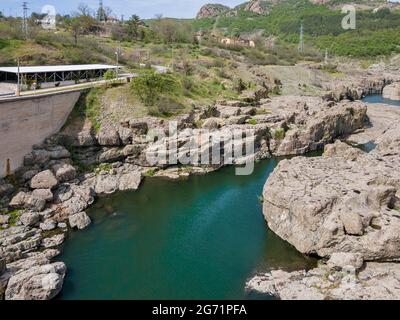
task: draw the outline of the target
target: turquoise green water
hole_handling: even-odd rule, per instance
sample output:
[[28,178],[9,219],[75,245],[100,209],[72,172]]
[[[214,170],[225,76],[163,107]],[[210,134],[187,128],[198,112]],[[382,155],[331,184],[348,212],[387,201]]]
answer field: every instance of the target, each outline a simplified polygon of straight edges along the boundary
[[255,273],[273,268],[297,269],[311,266],[315,261],[302,255],[267,229],[259,200],[265,180],[279,161],[273,159],[260,162],[251,176],[235,176],[233,166],[204,176],[194,176],[182,181],[170,181],[148,177],[137,192],[121,193],[99,200],[88,212],[94,223],[85,231],[73,232],[66,243],[61,260],[66,262],[69,269],[60,299],[240,299],[265,297],[247,296],[244,290],[245,281]]
[[387,99],[383,98],[384,97],[380,94],[375,94],[373,95],[369,95],[364,98],[363,99],[362,101],[370,103],[382,103],[391,105],[396,106],[400,106],[400,101]]

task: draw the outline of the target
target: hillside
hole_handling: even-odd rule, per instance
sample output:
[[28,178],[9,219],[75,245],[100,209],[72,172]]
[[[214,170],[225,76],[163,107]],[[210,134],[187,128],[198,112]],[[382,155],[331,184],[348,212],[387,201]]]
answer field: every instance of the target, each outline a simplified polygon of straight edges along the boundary
[[[207,4],[202,7],[197,15],[197,19],[214,17],[223,15],[228,16],[237,16],[244,12],[257,14],[260,15],[268,15],[270,11],[274,6],[278,6],[294,2],[293,1],[287,0],[250,0],[252,1],[245,2],[233,8],[230,8],[224,5],[218,4]],[[396,4],[390,3],[386,0],[355,0],[351,1],[345,0],[309,0],[309,2],[315,5],[323,5],[333,9],[337,9],[346,4],[354,5],[356,8],[365,10],[370,9],[374,9],[382,6],[390,8],[391,7],[396,7]]]
[[[223,36],[234,37],[245,35],[260,40],[259,36],[266,38],[274,38],[279,42],[297,44],[299,40],[299,34],[301,23],[304,27],[306,46],[311,46],[323,50],[327,49],[332,54],[367,58],[399,52],[400,41],[398,36],[400,29],[400,15],[399,4],[388,4],[384,1],[375,1],[371,2],[361,1],[355,1],[360,5],[369,4],[366,8],[357,12],[357,28],[353,30],[344,30],[341,23],[344,16],[336,6],[345,2],[341,0],[333,0],[325,4],[318,4],[322,1],[315,1],[318,5],[306,0],[287,0],[285,1],[278,1],[272,5],[266,14],[259,14],[244,10],[246,5],[242,5],[234,16],[227,13],[219,16],[218,20],[211,18],[197,19],[194,23],[196,29],[209,30],[219,30]],[[378,7],[384,3],[384,7],[374,11],[370,9]]]

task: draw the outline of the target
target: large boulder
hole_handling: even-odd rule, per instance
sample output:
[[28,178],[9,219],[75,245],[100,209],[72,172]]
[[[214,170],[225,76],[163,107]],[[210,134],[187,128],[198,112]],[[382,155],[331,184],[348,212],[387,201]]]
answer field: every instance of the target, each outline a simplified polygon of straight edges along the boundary
[[66,270],[66,265],[62,262],[55,262],[55,263],[38,266],[35,266],[17,273],[9,279],[5,295],[5,300],[48,300],[53,298],[61,291]]
[[40,220],[40,216],[38,213],[31,211],[30,211],[22,214],[20,218],[21,223],[25,226],[35,226]]
[[74,214],[69,217],[69,223],[71,227],[72,228],[83,229],[90,225],[91,221],[91,220],[88,215],[84,212],[81,212]]
[[32,191],[32,196],[37,198],[42,199],[46,201],[52,201],[53,199],[53,194],[50,189],[36,189]]
[[65,220],[69,216],[81,212],[91,205],[94,201],[94,197],[95,195],[92,188],[89,186],[80,186],[65,184],[58,189],[55,194],[55,201],[58,205],[56,217],[59,221]]
[[121,142],[119,134],[117,130],[114,125],[107,123],[103,125],[102,125],[97,135],[97,138],[99,145],[104,146],[120,146]]
[[31,179],[30,185],[32,189],[51,189],[57,185],[58,181],[54,175],[50,170],[47,170],[40,172]]
[[64,242],[65,238],[64,234],[61,233],[48,238],[44,238],[42,241],[42,243],[43,247],[48,248],[52,248],[56,247],[60,245]]
[[385,86],[382,93],[383,97],[388,99],[395,100],[400,100],[400,82],[396,82],[398,83],[395,83]]
[[16,195],[13,197],[9,204],[10,207],[15,208],[20,208],[31,209],[37,211],[41,211],[45,208],[46,204],[46,200],[40,197],[36,196],[32,194],[21,191]]
[[59,163],[52,166],[52,171],[54,172],[56,179],[60,182],[64,182],[69,181],[75,179],[76,175],[76,170],[71,164],[65,163]]

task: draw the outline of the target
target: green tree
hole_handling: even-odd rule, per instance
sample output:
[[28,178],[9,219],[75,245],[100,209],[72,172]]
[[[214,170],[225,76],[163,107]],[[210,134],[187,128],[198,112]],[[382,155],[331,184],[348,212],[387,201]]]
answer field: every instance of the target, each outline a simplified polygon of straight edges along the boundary
[[67,28],[72,34],[74,38],[75,45],[77,45],[79,36],[87,34],[91,32],[96,32],[98,27],[97,22],[95,19],[90,16],[82,15],[80,16],[72,17],[66,21]]
[[143,23],[138,15],[132,15],[130,19],[128,20],[127,25],[127,31],[132,40],[137,40],[139,36],[140,27],[144,24]]
[[141,72],[138,77],[134,78],[131,85],[133,90],[139,97],[142,102],[147,106],[154,106],[157,101],[158,101],[162,94],[168,93],[169,94],[175,92],[177,88],[177,84],[170,74],[162,74],[158,73],[151,69],[149,69]]

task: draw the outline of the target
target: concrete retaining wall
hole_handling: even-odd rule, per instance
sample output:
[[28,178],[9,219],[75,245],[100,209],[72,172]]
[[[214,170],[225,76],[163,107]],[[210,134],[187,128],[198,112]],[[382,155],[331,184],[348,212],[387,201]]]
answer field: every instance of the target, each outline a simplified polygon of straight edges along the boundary
[[60,93],[28,97],[16,97],[0,100],[0,177],[4,177],[8,172],[13,172],[21,166],[25,155],[32,151],[32,145],[43,143],[44,139],[59,131],[66,121],[69,115],[80,96],[80,91]]

